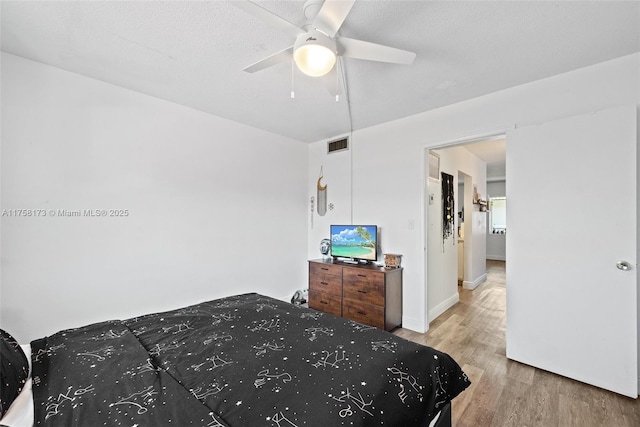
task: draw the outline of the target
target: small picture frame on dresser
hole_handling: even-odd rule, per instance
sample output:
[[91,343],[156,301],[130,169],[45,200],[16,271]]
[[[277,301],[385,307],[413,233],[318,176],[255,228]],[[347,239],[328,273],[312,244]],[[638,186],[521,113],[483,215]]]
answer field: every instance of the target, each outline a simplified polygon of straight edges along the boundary
[[401,259],[402,255],[398,254],[384,254],[384,264],[385,268],[399,268],[401,264]]

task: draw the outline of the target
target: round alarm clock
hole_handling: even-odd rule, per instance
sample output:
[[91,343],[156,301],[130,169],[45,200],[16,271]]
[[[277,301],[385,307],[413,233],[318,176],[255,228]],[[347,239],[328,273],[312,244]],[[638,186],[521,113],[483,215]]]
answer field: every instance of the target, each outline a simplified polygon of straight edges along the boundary
[[321,240],[320,245],[320,251],[323,256],[324,257],[328,257],[331,247],[331,243],[330,239],[326,238]]

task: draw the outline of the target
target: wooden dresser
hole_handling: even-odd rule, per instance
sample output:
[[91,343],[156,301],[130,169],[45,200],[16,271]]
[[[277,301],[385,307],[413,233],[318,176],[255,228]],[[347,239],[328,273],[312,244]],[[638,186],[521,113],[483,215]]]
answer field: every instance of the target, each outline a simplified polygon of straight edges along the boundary
[[334,262],[330,260],[317,259],[309,261],[309,307],[341,317],[389,331],[401,325],[402,321],[402,268],[387,269],[373,265],[357,265]]

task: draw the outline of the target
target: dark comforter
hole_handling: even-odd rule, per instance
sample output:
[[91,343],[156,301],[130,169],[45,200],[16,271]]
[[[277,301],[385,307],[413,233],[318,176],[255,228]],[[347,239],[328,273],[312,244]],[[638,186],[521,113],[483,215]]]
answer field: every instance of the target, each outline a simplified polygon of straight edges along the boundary
[[367,425],[401,426],[420,425],[431,420],[444,405],[469,385],[469,381],[456,362],[448,355],[367,326],[256,294],[246,294],[208,302],[169,312],[148,315],[123,321],[110,321],[69,330],[32,342],[33,380],[36,425],[78,426],[310,426]]

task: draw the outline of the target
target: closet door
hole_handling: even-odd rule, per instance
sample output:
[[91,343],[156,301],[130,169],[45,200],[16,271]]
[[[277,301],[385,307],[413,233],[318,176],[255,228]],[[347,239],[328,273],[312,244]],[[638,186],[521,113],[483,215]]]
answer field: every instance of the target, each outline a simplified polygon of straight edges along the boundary
[[509,204],[507,212],[507,357],[537,367],[634,398],[638,396],[637,247],[637,109],[633,106],[610,109],[513,130],[507,134],[507,197]]

